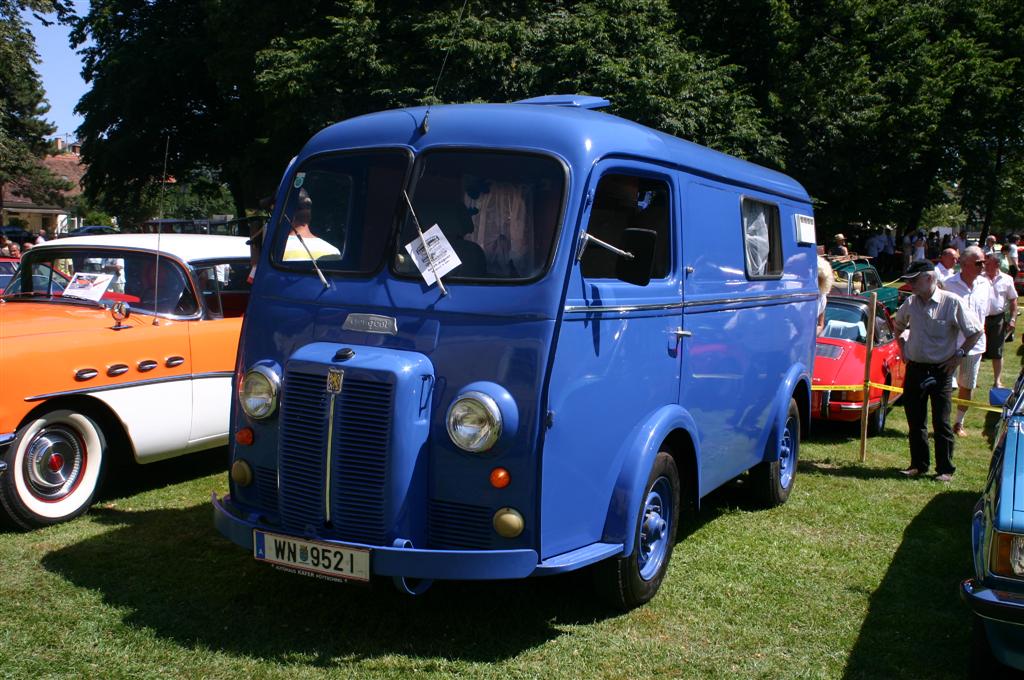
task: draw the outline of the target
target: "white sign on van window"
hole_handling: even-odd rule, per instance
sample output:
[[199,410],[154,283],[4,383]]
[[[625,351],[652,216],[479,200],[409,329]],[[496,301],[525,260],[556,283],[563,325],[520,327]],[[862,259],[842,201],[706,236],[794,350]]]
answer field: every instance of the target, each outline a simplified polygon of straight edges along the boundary
[[816,244],[816,239],[815,222],[812,216],[797,214],[794,216],[796,225],[796,240],[800,245]]
[[[431,228],[425,231],[422,239],[418,237],[405,246],[428,286],[434,284],[436,280],[435,274],[442,277],[455,268],[461,265],[461,261],[438,225],[434,224]],[[429,259],[426,253],[429,247]]]
[[76,273],[63,291],[63,296],[99,301],[109,286],[113,278],[113,274],[91,273]]

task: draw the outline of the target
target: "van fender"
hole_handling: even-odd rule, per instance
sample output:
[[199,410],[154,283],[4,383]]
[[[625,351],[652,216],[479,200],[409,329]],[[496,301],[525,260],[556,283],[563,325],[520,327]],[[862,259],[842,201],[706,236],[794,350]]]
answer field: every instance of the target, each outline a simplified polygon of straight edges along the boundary
[[[693,443],[696,462],[700,460],[699,440],[697,426],[691,415],[679,405],[673,404],[662,407],[651,414],[648,419],[635,427],[622,446],[617,457],[622,463],[611,497],[603,531],[603,542],[623,545],[623,555],[631,554],[634,546],[636,517],[644,498],[644,491],[654,462],[663,442],[675,430],[681,429],[688,432]],[[696,472],[699,486],[700,465]],[[680,471],[681,477],[685,479],[684,472]]]
[[777,440],[784,428],[789,405],[791,399],[800,395],[805,398],[797,400],[801,408],[801,414],[802,435],[804,430],[803,425],[810,422],[811,377],[807,367],[800,362],[791,367],[784,380],[781,382],[775,397],[771,425],[762,444],[762,449],[765,453],[763,459],[766,463],[777,460],[779,446],[768,446],[769,442]]

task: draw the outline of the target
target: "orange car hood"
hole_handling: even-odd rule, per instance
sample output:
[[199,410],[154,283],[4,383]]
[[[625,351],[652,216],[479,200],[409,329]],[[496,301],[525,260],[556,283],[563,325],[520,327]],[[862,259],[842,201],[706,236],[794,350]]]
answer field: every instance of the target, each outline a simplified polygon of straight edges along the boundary
[[[35,302],[8,302],[0,302],[0,338],[10,338],[37,335],[72,333],[109,328],[115,324],[108,310],[83,304]],[[132,316],[123,323],[135,325],[142,322],[142,317]]]

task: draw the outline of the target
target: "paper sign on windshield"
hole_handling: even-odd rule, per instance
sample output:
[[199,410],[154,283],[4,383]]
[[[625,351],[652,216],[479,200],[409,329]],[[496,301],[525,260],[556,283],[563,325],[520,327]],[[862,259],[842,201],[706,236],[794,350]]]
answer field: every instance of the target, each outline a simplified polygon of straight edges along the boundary
[[[438,225],[434,224],[431,228],[425,231],[422,239],[418,237],[410,243],[405,245],[405,249],[409,253],[428,286],[436,282],[435,273],[441,277],[460,265],[461,261]],[[424,239],[429,248],[430,258],[428,259],[426,250],[424,246]],[[433,269],[431,265],[431,259],[433,263]]]
[[63,291],[63,296],[99,301],[109,286],[113,278],[113,274],[93,273],[77,273],[72,278],[70,282]]

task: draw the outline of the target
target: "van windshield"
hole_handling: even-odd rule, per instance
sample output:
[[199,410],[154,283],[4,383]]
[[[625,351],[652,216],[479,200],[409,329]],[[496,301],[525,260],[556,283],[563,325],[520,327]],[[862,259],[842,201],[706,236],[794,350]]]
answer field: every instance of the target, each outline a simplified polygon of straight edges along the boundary
[[327,155],[309,159],[295,173],[279,223],[273,252],[275,263],[282,267],[311,270],[313,259],[321,270],[355,274],[369,274],[379,269],[385,257],[411,156],[404,150],[378,150],[376,151]]
[[[495,151],[437,150],[423,154],[415,171],[410,192],[414,209],[424,233],[437,225],[461,263],[444,276],[445,280],[498,281],[514,282],[534,279],[543,274],[550,260],[558,227],[566,178],[564,168],[557,160],[545,156]],[[397,275],[420,277],[419,272],[406,246],[419,244],[419,235],[412,217],[407,213],[396,246],[394,269]]]

